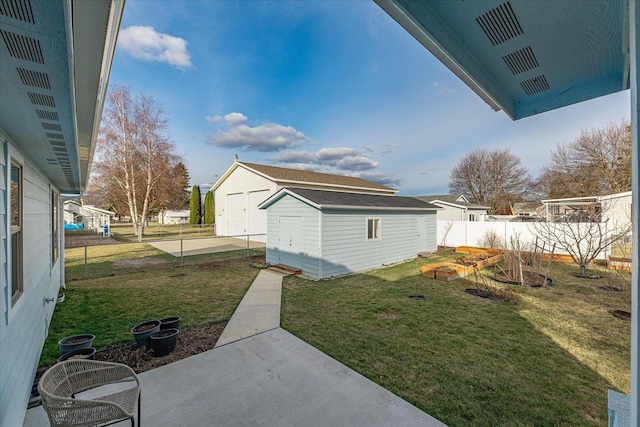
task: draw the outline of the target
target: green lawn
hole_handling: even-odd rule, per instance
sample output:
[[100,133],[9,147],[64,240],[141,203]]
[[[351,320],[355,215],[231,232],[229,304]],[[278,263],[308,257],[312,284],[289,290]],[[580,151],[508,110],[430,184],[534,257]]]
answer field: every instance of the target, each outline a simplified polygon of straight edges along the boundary
[[[283,290],[282,327],[451,426],[553,426],[558,425],[601,426],[607,423],[607,389],[612,388],[629,394],[630,324],[608,314],[609,309],[627,309],[618,295],[595,289],[605,281],[577,279],[571,273],[577,270],[573,265],[555,264],[551,274],[557,284],[543,288],[517,287],[518,301],[506,303],[494,302],[466,294],[463,289],[471,285],[460,280],[447,283],[425,278],[419,274],[419,267],[443,259],[418,259],[404,264],[350,277],[314,282],[298,278],[286,278]],[[416,291],[415,286],[428,297],[426,302],[407,298]]]
[[[169,225],[152,222],[144,229],[143,241],[149,241],[167,239],[173,239],[215,236],[214,227],[208,226],[192,226],[189,224]],[[111,223],[111,235],[118,240],[125,242],[137,242],[138,239],[131,223]]]
[[229,319],[259,271],[250,267],[248,259],[236,259],[217,263],[209,269],[195,266],[169,269],[159,269],[119,276],[67,282],[67,290],[60,290],[66,294],[65,302],[56,305],[48,336],[39,365],[53,364],[59,355],[58,341],[67,336],[83,333],[92,333],[97,336],[93,346],[99,349],[114,344],[133,340],[129,330],[135,325],[143,321],[175,316],[181,316],[181,328],[195,325]]

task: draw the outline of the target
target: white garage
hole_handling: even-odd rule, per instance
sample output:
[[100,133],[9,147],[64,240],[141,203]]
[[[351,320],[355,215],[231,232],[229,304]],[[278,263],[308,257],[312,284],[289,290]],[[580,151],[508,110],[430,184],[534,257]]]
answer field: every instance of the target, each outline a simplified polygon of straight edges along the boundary
[[251,240],[266,243],[267,223],[266,211],[258,209],[258,205],[284,187],[306,188],[363,194],[375,194],[392,196],[398,191],[360,178],[270,166],[244,162],[240,162],[236,160],[214,185],[211,189],[214,193],[215,203],[216,229],[217,235],[228,236],[244,236],[249,235]]

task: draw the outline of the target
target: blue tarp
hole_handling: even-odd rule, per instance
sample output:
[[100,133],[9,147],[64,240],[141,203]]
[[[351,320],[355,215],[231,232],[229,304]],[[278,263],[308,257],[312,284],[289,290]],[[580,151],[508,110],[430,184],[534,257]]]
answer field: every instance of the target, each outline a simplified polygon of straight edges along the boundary
[[64,225],[64,229],[67,230],[80,230],[84,229],[84,223],[71,224],[65,223]]

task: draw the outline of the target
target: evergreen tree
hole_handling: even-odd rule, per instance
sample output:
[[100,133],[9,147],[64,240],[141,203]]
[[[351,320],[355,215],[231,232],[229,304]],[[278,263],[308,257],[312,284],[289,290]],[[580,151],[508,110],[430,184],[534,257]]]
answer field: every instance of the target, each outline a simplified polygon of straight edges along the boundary
[[214,200],[212,191],[207,191],[204,202],[204,224],[209,225],[214,224],[215,220]]
[[198,185],[194,185],[192,188],[190,200],[190,224],[197,225],[201,223],[201,196],[200,189]]

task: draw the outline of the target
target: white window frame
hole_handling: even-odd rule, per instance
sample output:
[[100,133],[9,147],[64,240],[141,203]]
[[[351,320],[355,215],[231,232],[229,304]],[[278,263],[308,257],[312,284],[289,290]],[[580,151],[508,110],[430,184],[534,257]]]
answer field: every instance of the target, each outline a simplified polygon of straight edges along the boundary
[[473,222],[477,221],[476,216],[476,214],[474,213],[469,213],[468,216],[468,220]]
[[[367,217],[365,223],[365,240],[368,242],[381,240],[381,217]],[[369,232],[370,228],[369,225],[372,220],[373,222],[373,237],[371,237]]]
[[[10,231],[10,249],[9,253],[10,261],[10,271],[9,280],[10,282],[9,299],[11,310],[15,309],[21,301],[24,293],[24,241],[24,174],[24,164],[18,159],[12,156],[9,156],[8,168],[7,205],[8,206],[7,213]],[[18,212],[20,217],[18,221],[18,225],[13,225],[13,206],[11,202],[11,179],[12,169],[15,165],[19,170],[19,177]],[[17,292],[14,294],[13,286],[14,274],[18,274]],[[17,247],[14,247],[14,235],[17,240]],[[14,265],[18,271],[14,271]],[[13,259],[17,256],[17,260]]]

